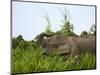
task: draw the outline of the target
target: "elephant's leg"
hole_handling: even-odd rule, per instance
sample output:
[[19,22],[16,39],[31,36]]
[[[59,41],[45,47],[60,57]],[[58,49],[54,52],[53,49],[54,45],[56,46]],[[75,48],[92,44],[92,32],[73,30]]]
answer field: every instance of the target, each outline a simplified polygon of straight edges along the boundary
[[70,48],[69,45],[64,45],[66,44],[62,45],[58,47],[58,51],[61,57],[62,56],[64,59],[65,61],[69,56],[70,52]]
[[76,47],[73,47],[71,50],[71,52],[70,57],[74,60],[76,64],[79,64],[80,62],[80,49]]
[[62,45],[58,47],[58,52],[61,54],[69,54],[70,53],[70,49],[69,45]]

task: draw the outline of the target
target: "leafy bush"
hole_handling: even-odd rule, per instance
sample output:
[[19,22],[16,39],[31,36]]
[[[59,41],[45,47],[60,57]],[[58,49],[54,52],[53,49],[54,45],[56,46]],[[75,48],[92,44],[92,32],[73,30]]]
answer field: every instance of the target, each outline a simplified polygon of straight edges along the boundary
[[88,32],[87,31],[83,31],[80,36],[87,36],[88,34]]
[[49,34],[53,34],[54,33],[51,28],[51,22],[49,17],[47,13],[46,14],[44,17],[47,23],[45,31],[45,33]]

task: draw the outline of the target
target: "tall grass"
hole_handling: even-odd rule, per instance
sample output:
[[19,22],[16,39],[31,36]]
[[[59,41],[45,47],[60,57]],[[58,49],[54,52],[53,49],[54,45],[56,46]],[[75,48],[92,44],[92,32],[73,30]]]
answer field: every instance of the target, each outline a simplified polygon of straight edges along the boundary
[[22,50],[22,49],[17,47],[16,49],[12,50],[12,71],[14,74],[17,73],[27,73],[34,72],[32,73],[37,72],[45,72],[58,71],[62,71],[75,70],[90,69],[95,69],[96,67],[96,60],[95,56],[88,53],[85,54],[81,56],[79,61],[78,61],[73,58],[69,58],[65,60],[66,59],[62,59],[64,58],[59,56],[60,55],[52,56],[44,56],[41,54],[43,50],[43,49],[39,47],[34,49],[33,47],[30,48],[26,50]]

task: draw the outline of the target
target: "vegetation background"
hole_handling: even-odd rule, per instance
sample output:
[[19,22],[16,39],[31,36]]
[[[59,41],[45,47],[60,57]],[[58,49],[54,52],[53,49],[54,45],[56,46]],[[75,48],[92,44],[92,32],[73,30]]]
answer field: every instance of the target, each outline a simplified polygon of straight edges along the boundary
[[[71,58],[69,57],[68,59],[64,60],[62,56],[61,58],[59,55],[52,56],[54,57],[50,56],[44,56],[43,57],[42,52],[45,50],[40,46],[33,40],[29,41],[25,41],[21,35],[17,36],[19,37],[13,38],[12,39],[12,72],[13,74],[20,73],[42,72],[46,72],[59,71],[63,71],[76,70],[80,70],[95,69],[96,67],[96,57],[93,55],[89,53],[87,53],[81,56],[79,62],[80,60],[80,63],[76,62],[78,61],[73,58]],[[71,24],[67,17],[68,16],[67,11],[67,9],[64,9],[63,15],[62,15],[64,19],[60,21],[62,21],[61,29],[55,32],[54,33],[51,29],[51,25],[52,26],[48,15],[47,13],[44,17],[47,23],[47,26],[45,31],[43,32],[50,34],[56,33],[57,34],[63,34],[67,37],[68,36],[79,36],[73,32],[74,26],[75,25]],[[95,28],[96,28],[94,24],[90,29],[89,31],[83,31],[80,36],[81,37],[92,35],[96,35],[96,33]]]

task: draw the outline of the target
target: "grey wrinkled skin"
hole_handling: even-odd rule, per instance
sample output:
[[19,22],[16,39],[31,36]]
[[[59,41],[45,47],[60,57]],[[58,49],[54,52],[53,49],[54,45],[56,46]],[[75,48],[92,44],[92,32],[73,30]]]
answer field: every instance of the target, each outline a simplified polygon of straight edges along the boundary
[[92,35],[87,37],[77,37],[73,36],[75,37],[69,36],[67,37],[61,34],[54,34],[50,35],[43,33],[42,33],[35,38],[37,43],[41,45],[41,47],[42,47],[46,50],[42,53],[45,55],[56,55],[54,54],[64,55],[62,54],[66,55],[64,54],[69,55],[76,56],[82,54],[86,52],[91,52],[93,54],[97,53],[96,52],[96,47],[95,49],[96,45],[95,46],[96,43],[95,36]]

